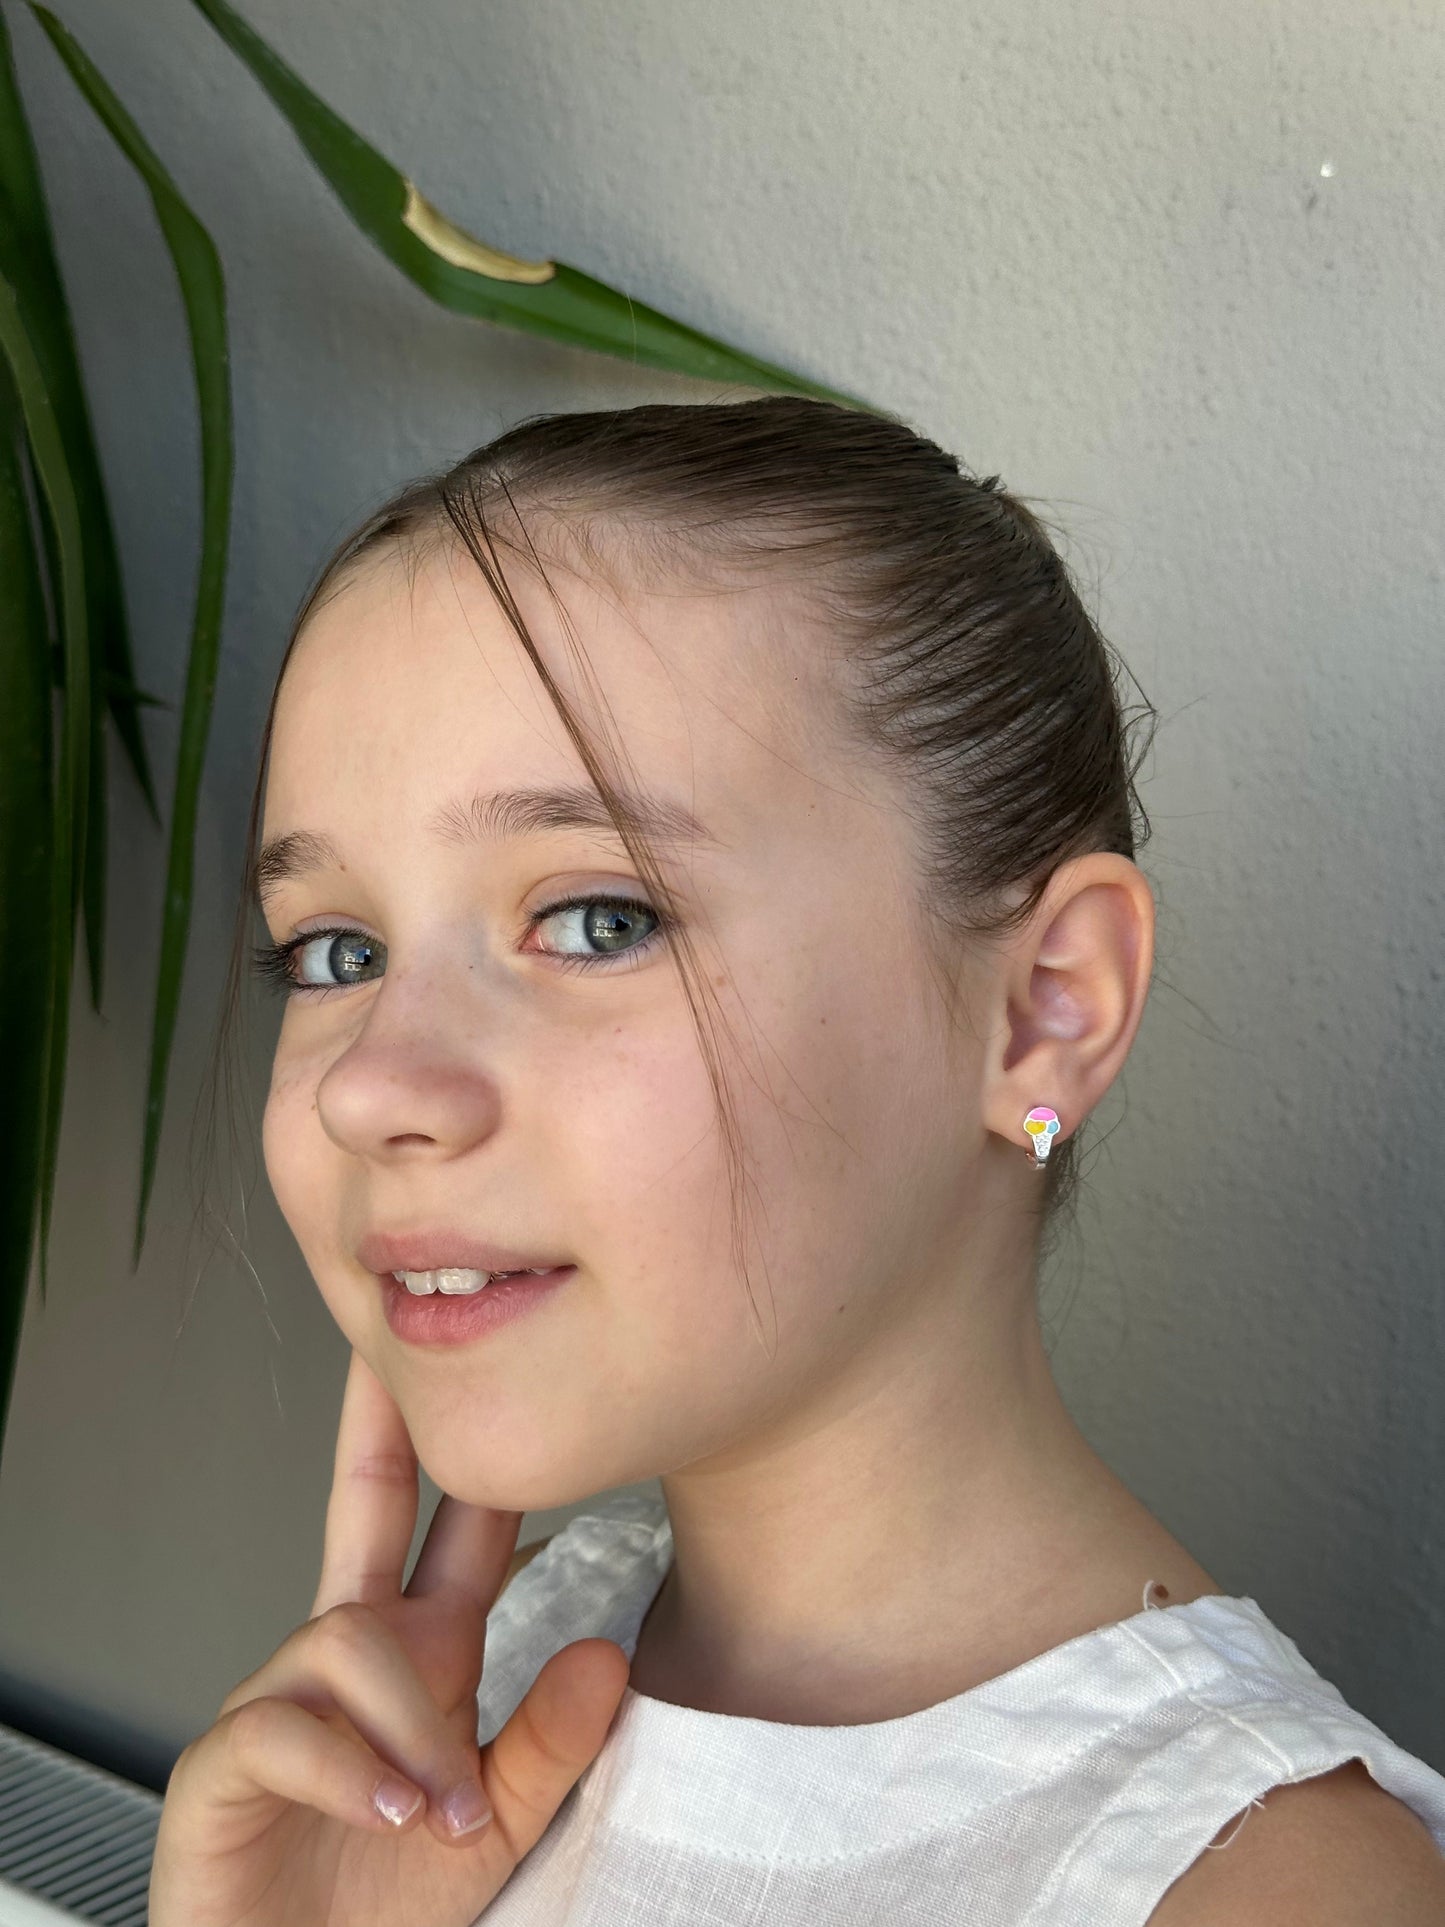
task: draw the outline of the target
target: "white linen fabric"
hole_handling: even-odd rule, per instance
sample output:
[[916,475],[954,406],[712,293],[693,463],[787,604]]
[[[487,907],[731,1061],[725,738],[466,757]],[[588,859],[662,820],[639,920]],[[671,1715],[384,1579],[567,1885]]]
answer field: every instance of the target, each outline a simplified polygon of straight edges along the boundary
[[[1268,1790],[1361,1759],[1377,1782],[1417,1812],[1445,1854],[1445,1778],[1348,1705],[1251,1598],[1211,1595],[1091,1630],[951,1699],[897,1718],[854,1726],[804,1726],[709,1713],[645,1697],[627,1686],[608,1738],[507,1885],[478,1917],[490,1927],[935,1927],[1142,1927],[1163,1894],[1231,1818]],[[662,1498],[622,1493],[571,1520],[511,1583],[488,1616],[478,1741],[490,1743],[551,1655],[584,1636],[614,1639],[632,1658],[643,1619],[672,1561],[672,1533]]]

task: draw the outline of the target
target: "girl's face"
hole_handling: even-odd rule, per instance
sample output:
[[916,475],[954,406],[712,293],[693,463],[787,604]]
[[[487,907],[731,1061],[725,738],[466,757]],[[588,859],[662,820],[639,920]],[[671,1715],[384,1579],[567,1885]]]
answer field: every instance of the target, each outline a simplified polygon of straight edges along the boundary
[[[293,839],[267,884],[266,917],[274,942],[342,925],[373,948],[360,977],[338,982],[328,939],[297,953],[280,1032],[264,1124],[265,1163],[275,1194],[334,1319],[401,1405],[423,1466],[442,1489],[472,1503],[541,1510],[691,1465],[737,1466],[891,1393],[930,1351],[918,1328],[967,1333],[958,1239],[987,1135],[978,1115],[979,1038],[949,1032],[916,929],[910,820],[898,797],[833,739],[822,649],[799,604],[775,587],[723,594],[615,592],[595,579],[550,571],[592,667],[580,675],[547,589],[515,567],[511,585],[539,651],[586,726],[650,800],[695,814],[711,839],[655,844],[705,973],[744,1146],[749,1196],[741,1219],[765,1347],[733,1252],[729,1166],[689,1006],[655,921],[634,910],[625,950],[588,941],[589,912],[537,913],[584,892],[648,902],[647,890],[613,831],[571,826],[497,837],[480,827],[492,792],[592,782],[522,647],[466,554],[442,551],[408,580],[393,555],[369,562],[305,625],[279,694],[265,801],[264,840]],[[462,1346],[412,1347],[389,1330],[380,1280],[357,1257],[366,1234],[441,1231],[573,1261],[576,1273],[526,1316]]]

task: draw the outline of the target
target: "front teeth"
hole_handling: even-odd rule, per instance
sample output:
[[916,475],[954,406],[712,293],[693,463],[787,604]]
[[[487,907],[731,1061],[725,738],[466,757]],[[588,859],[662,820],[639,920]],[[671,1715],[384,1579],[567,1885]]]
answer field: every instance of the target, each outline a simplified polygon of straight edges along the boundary
[[422,1271],[405,1271],[395,1274],[413,1295],[429,1295],[436,1292],[452,1295],[472,1294],[484,1288],[490,1280],[491,1274],[485,1271],[461,1268],[442,1268]]
[[429,1295],[438,1291],[447,1295],[469,1295],[478,1292],[490,1282],[493,1274],[480,1270],[465,1268],[441,1268],[436,1270],[395,1272],[391,1274],[414,1295]]

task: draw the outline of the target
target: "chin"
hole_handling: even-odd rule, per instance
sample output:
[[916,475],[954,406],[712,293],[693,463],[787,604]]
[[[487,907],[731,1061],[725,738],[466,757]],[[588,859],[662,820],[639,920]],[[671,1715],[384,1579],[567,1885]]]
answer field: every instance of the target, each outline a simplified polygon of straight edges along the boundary
[[519,1454],[513,1463],[511,1454],[500,1455],[474,1436],[459,1443],[454,1435],[428,1440],[423,1423],[410,1424],[419,1463],[435,1486],[464,1504],[500,1511],[522,1513],[546,1511],[578,1503],[602,1489],[595,1481],[568,1475],[568,1469],[543,1462],[540,1451],[536,1462],[529,1466]]

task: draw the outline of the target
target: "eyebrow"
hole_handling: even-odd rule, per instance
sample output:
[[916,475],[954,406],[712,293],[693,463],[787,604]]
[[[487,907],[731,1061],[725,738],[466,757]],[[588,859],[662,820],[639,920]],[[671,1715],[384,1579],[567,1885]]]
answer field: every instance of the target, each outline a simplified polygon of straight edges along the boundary
[[[581,829],[622,843],[599,792],[584,784],[556,786],[526,786],[479,793],[468,800],[454,799],[427,819],[426,828],[436,841],[460,846],[470,842],[494,843],[558,830]],[[284,882],[324,869],[344,867],[335,840],[316,832],[295,829],[267,841],[259,852],[252,881],[256,900],[264,908]],[[637,828],[652,842],[672,846],[688,843],[720,848],[722,843],[686,807],[672,800],[623,788],[619,793]]]

